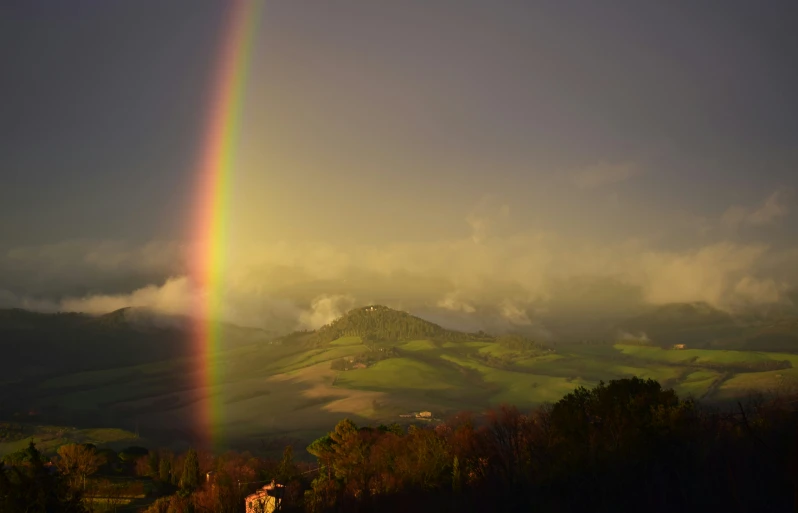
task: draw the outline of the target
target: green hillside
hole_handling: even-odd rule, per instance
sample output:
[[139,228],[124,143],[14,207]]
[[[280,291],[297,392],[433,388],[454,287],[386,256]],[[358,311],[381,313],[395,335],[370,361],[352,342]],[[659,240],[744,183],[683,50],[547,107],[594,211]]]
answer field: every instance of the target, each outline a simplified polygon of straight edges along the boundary
[[[675,350],[654,345],[600,344],[545,345],[517,334],[464,333],[450,330],[410,314],[379,306],[357,308],[317,331],[296,332],[273,340],[261,331],[227,327],[220,352],[209,363],[188,350],[142,355],[126,360],[105,360],[105,352],[95,357],[84,348],[85,367],[65,369],[54,366],[15,385],[4,386],[0,409],[3,415],[33,412],[45,422],[83,426],[113,426],[131,430],[140,427],[142,436],[169,442],[177,437],[189,441],[195,431],[194,421],[211,399],[219,405],[218,428],[231,441],[251,442],[267,436],[313,437],[345,415],[363,424],[395,421],[408,412],[428,410],[439,416],[465,409],[477,411],[505,402],[527,407],[558,399],[578,386],[592,386],[607,380],[635,376],[654,379],[684,396],[722,401],[743,397],[753,391],[768,392],[798,385],[798,355],[781,352],[693,348]],[[184,336],[179,328],[131,327],[126,316],[117,312],[114,317],[88,319],[78,316],[42,317],[43,321],[76,333],[91,333],[90,348],[129,344],[150,337],[144,344],[169,343],[168,332],[174,337]],[[14,312],[11,323],[18,332],[52,329],[38,327],[37,317]],[[212,367],[213,382],[206,377]],[[179,337],[170,340],[179,347]]]

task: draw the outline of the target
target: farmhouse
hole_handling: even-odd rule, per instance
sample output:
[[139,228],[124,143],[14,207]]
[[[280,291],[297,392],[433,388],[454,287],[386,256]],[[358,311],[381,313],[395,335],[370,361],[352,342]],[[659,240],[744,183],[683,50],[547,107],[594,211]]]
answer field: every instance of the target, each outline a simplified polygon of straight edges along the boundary
[[246,513],[271,513],[280,509],[281,502],[284,490],[284,485],[277,484],[273,481],[254,493],[245,498]]

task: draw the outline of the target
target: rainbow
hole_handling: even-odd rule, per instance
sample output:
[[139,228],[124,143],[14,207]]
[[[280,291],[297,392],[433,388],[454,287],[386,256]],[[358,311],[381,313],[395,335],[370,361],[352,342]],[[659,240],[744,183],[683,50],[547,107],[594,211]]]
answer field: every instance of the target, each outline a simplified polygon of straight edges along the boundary
[[257,24],[264,0],[231,0],[224,5],[229,6],[229,16],[223,34],[223,42],[214,79],[214,87],[202,147],[201,161],[198,169],[199,185],[195,217],[192,221],[192,240],[198,245],[193,251],[190,268],[191,277],[202,298],[197,308],[192,336],[201,365],[198,373],[200,397],[197,422],[203,445],[213,447],[220,442],[221,434],[219,428],[223,405],[216,387],[221,380],[221,367],[216,357],[221,345],[221,326],[219,320],[222,308],[227,239],[232,181],[236,163],[236,147],[241,120],[245,88]]

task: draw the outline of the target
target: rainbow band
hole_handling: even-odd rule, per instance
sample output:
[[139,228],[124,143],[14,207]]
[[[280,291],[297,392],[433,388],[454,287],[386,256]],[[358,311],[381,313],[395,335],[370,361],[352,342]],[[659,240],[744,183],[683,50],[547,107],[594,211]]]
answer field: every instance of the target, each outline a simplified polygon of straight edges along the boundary
[[198,425],[206,438],[205,445],[215,446],[220,442],[219,421],[222,415],[222,401],[216,388],[221,380],[221,370],[216,356],[221,346],[221,325],[219,321],[222,306],[227,247],[227,232],[232,179],[235,168],[236,147],[249,65],[257,25],[264,0],[229,0],[230,16],[224,35],[218,70],[215,74],[216,83],[212,94],[213,100],[207,123],[207,131],[202,149],[197,217],[194,221],[194,238],[199,244],[191,271],[192,278],[203,295],[197,314],[193,342],[202,361],[198,388],[201,395]]

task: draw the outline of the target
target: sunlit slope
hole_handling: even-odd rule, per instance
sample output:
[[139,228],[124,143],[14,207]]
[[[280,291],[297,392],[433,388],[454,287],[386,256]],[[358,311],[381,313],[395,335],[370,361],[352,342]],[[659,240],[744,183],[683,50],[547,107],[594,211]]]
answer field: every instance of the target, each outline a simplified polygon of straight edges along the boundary
[[[216,390],[204,392],[221,394],[227,404],[253,408],[259,402],[265,407],[282,393],[280,383],[291,383],[300,387],[302,379],[327,377],[330,389],[377,392],[389,396],[392,402],[400,404],[418,399],[438,404],[445,409],[456,408],[458,401],[487,405],[509,402],[523,406],[554,400],[579,385],[590,386],[600,381],[635,375],[655,379],[684,393],[703,396],[715,382],[723,378],[731,388],[744,388],[747,382],[757,388],[763,379],[780,374],[785,378],[798,377],[792,365],[798,359],[795,355],[740,351],[689,350],[678,351],[655,348],[618,345],[601,349],[573,347],[559,352],[511,351],[493,342],[452,342],[421,339],[402,342],[382,341],[375,344],[391,347],[396,355],[361,368],[338,370],[332,369],[334,361],[360,358],[374,350],[352,336],[331,341],[325,347],[295,348],[279,345],[246,348],[228,352],[220,359],[224,377]],[[196,371],[191,360],[175,360],[169,362],[74,374],[41,382],[40,389],[58,396],[59,403],[67,408],[146,412],[150,410],[179,408],[198,398],[191,378]],[[492,353],[504,355],[502,360],[487,358]],[[183,377],[182,384],[174,380],[175,374]],[[771,371],[769,365],[781,367]]]
[[798,383],[798,356],[786,353],[700,349],[673,350],[649,345],[578,344],[548,347],[521,336],[492,336],[484,333],[468,334],[446,329],[410,315],[385,308],[362,308],[317,331],[296,333],[278,338],[243,340],[229,345],[216,356],[221,377],[213,387],[197,388],[201,363],[192,354],[145,363],[58,374],[30,383],[16,395],[20,407],[58,416],[59,422],[95,425],[94,421],[131,430],[140,426],[144,436],[159,430],[187,433],[191,431],[192,407],[212,395],[222,400],[224,429],[232,439],[251,440],[268,435],[312,436],[346,415],[364,423],[397,420],[402,413],[425,410],[441,416],[463,409],[478,411],[504,402],[526,407],[558,399],[578,386],[593,386],[600,381],[635,376],[654,379],[682,395],[711,400],[725,400],[746,395],[752,391],[768,391]]

